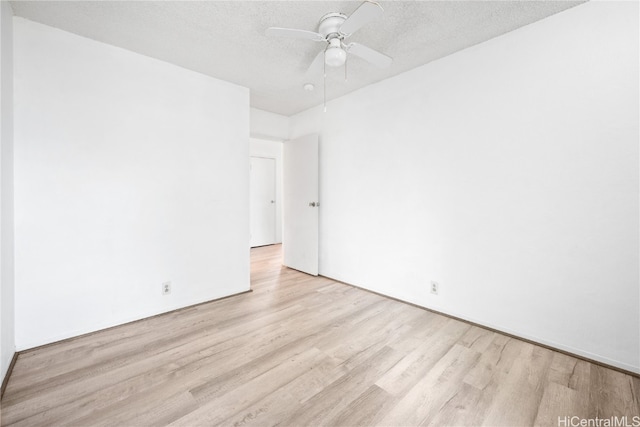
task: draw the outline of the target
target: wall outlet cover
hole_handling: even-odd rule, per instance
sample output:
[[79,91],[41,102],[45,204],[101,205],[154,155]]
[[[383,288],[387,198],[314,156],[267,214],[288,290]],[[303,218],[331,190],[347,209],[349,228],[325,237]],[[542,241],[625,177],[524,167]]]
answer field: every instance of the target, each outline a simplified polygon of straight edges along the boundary
[[431,281],[430,290],[431,294],[438,295],[439,289],[439,285],[437,282],[433,281]]
[[163,295],[167,295],[171,293],[171,282],[164,282],[162,285],[162,293]]

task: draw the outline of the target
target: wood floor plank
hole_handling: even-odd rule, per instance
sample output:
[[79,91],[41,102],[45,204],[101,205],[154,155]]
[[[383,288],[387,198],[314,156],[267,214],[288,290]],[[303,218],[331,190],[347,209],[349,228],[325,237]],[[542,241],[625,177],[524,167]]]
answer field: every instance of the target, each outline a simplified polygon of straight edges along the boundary
[[327,356],[315,348],[311,348],[295,355],[287,357],[282,363],[247,382],[222,395],[215,399],[209,399],[201,404],[199,408],[170,424],[172,426],[217,425],[223,422],[230,414],[234,414],[244,409],[308,371],[311,366],[321,363]]
[[407,390],[425,377],[428,373],[451,349],[470,328],[470,326],[452,319],[450,319],[431,337],[434,339],[425,341],[418,347],[408,354],[397,364],[380,378],[376,383],[377,385],[392,395],[399,395],[404,394]]
[[480,353],[475,352],[464,346],[455,343],[426,374],[406,394],[389,412],[380,422],[384,425],[417,425],[428,424],[431,420],[446,403],[455,396],[459,389],[463,378],[470,368],[475,365],[480,357]]
[[438,408],[437,413],[425,420],[424,425],[435,426],[480,426],[486,413],[486,401],[490,401],[486,392],[463,382],[459,386],[454,395]]
[[534,423],[536,425],[558,425],[558,420],[562,420],[568,417],[576,416],[586,418],[584,411],[585,404],[580,400],[579,392],[568,387],[552,382],[550,382],[545,388]]
[[616,414],[627,414],[640,415],[640,413],[634,413],[638,409],[635,400],[633,384],[628,375],[593,364],[590,367],[590,385],[589,418],[605,418],[610,417],[612,412]]
[[[498,394],[493,401],[486,417],[482,425],[496,426],[533,425],[536,419],[544,387],[545,379],[548,374],[553,355],[553,351],[526,343],[514,362],[508,375],[502,383]],[[514,410],[505,411],[505,408],[518,408]]]
[[495,376],[499,370],[508,370],[515,359],[519,354],[521,350],[521,346],[519,342],[515,342],[508,337],[501,335],[496,335],[492,341],[482,353],[479,361],[467,374],[464,379],[464,382],[473,386],[483,391]]
[[320,392],[296,408],[292,410],[290,414],[282,420],[281,425],[286,426],[322,425],[339,415],[346,407],[372,385],[379,376],[385,372],[399,360],[401,356],[394,350],[386,346],[379,349],[365,359],[348,374],[331,383]]
[[1,426],[206,426],[401,425],[466,426],[489,425],[558,425],[558,416],[597,418],[640,416],[640,379],[629,375],[365,291],[326,278],[310,276],[281,266],[281,249],[278,245],[252,249],[252,293],[191,307],[21,353],[0,404]]
[[289,415],[291,410],[321,391],[327,386],[349,372],[338,360],[327,357],[314,366],[307,372],[270,394],[226,419],[222,424],[237,426],[253,426],[276,425]]
[[339,426],[365,426],[376,425],[389,408],[395,405],[395,398],[379,387],[374,384],[368,388],[354,400],[334,418],[328,421],[328,425]]

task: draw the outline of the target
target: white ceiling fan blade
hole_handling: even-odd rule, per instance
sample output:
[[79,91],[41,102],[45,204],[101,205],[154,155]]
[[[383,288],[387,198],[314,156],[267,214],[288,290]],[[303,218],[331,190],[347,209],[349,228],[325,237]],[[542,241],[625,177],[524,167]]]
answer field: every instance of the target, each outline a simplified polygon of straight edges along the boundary
[[315,41],[324,41],[324,37],[320,34],[315,32],[305,30],[284,28],[274,27],[269,27],[265,32],[266,35],[272,37],[283,37],[290,38],[305,39]]
[[312,79],[323,75],[324,69],[324,55],[325,51],[323,50],[318,53],[318,54],[314,59],[307,70],[305,75],[307,79]]
[[392,58],[377,51],[366,46],[356,43],[350,43],[348,46],[348,52],[357,56],[381,68],[386,68],[390,66],[392,62]]
[[382,15],[383,11],[382,7],[377,3],[370,1],[365,1],[362,5],[357,8],[345,21],[340,28],[340,33],[347,35],[352,34],[366,24],[378,18]]

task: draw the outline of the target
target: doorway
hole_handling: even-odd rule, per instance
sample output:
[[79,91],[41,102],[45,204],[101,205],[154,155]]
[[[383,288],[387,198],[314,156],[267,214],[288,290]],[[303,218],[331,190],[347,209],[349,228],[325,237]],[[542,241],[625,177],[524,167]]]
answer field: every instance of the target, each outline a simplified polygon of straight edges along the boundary
[[[319,247],[319,233],[318,150],[319,142],[317,133],[284,142],[250,138],[251,177],[250,182],[251,206],[250,210],[251,226],[251,248],[282,243],[283,265],[313,275],[318,275]],[[275,241],[269,227],[272,223],[273,205],[275,205],[276,229]],[[272,171],[275,164],[275,199],[270,186],[266,188],[267,183],[273,183]],[[258,254],[252,248],[252,254]]]
[[[260,234],[259,232],[254,233],[258,219],[258,213],[254,211],[254,206],[257,207],[258,201],[254,202],[253,197],[258,190],[253,187],[261,186],[260,182],[253,182],[258,178],[258,174],[254,174],[254,169],[252,164],[250,174],[250,247],[277,244],[282,243],[282,229],[283,225],[282,214],[282,158],[283,142],[279,140],[274,140],[252,137],[250,139],[249,161],[253,162],[255,158],[266,159],[272,164],[275,169],[275,178],[266,175],[260,179],[260,181],[272,183],[275,187],[275,197],[263,198],[270,205],[275,205],[275,217],[274,221],[267,219],[261,219],[271,224],[275,223],[275,237],[266,239],[260,238],[254,240],[254,234]],[[274,203],[270,202],[274,199]]]
[[255,247],[269,245],[277,243],[276,234],[276,162],[274,158],[255,157],[251,157],[250,180],[250,231],[251,235],[250,246]]

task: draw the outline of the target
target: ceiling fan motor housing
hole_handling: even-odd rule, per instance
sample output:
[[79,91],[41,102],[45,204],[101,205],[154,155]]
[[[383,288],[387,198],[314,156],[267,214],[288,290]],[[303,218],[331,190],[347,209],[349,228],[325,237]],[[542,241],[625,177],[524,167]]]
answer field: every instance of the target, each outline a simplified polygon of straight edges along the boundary
[[348,17],[344,14],[336,12],[332,12],[323,16],[320,20],[318,28],[318,32],[325,37],[325,39],[329,40],[333,38],[344,38],[344,34],[340,33],[340,28],[347,18]]

